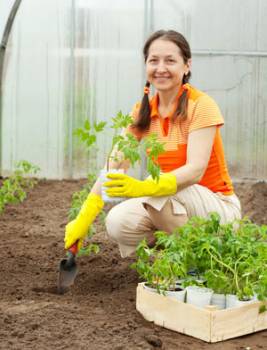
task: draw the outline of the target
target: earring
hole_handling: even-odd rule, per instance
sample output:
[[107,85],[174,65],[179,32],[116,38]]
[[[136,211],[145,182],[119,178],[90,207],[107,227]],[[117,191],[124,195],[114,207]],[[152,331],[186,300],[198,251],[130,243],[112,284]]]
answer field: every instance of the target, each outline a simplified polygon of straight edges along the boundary
[[144,89],[144,94],[148,94],[147,95],[151,92],[150,91],[149,87],[145,86]]

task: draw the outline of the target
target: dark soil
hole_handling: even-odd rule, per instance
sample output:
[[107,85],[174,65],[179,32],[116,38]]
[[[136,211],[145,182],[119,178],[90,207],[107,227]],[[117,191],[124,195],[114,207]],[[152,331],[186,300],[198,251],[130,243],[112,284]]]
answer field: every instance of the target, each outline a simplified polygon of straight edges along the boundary
[[[63,237],[72,193],[80,189],[83,181],[41,181],[29,194],[27,199],[23,204],[8,207],[6,211],[0,218],[0,313],[0,349],[47,349],[52,350],[56,349],[95,350],[104,349],[121,350],[142,349],[189,350],[214,349],[218,350],[267,349],[267,331],[261,332],[214,344],[209,344],[197,339],[162,328],[146,321],[135,309],[136,291],[138,280],[137,273],[128,267],[134,258],[121,259],[117,246],[106,238],[104,227],[99,221],[94,241],[99,243],[101,250],[100,254],[79,258],[79,272],[74,285],[69,292],[63,295],[56,294],[58,262],[64,257]],[[240,196],[243,206],[243,213],[259,224],[267,223],[267,183],[250,184],[244,183],[236,185],[236,192]]]

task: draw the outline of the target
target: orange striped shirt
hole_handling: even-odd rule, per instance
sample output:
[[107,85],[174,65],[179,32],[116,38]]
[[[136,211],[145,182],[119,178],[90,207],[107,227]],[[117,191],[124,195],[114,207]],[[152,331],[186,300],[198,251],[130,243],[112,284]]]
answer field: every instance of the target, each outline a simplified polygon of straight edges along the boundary
[[[224,120],[218,107],[214,100],[206,94],[188,84],[188,104],[187,119],[183,121],[179,121],[177,117],[173,123],[170,117],[160,118],[158,110],[158,95],[154,96],[150,101],[151,111],[151,121],[149,130],[141,134],[137,135],[140,139],[147,136],[152,133],[156,133],[159,141],[164,143],[165,152],[159,156],[158,161],[162,172],[169,172],[178,168],[186,164],[187,144],[189,133],[198,129],[212,126],[220,126],[224,124]],[[233,194],[233,186],[227,168],[219,127],[217,127],[216,132],[209,162],[206,170],[199,184],[208,188],[214,192],[221,192],[227,195]],[[136,103],[132,112],[134,119],[137,118],[140,106],[140,103]],[[177,101],[178,101],[181,91],[177,93]]]

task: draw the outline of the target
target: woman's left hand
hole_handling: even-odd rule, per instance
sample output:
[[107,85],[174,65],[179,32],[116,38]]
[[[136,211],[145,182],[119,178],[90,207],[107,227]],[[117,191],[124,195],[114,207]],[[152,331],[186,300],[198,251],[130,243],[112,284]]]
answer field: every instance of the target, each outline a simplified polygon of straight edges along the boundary
[[150,177],[143,181],[134,178],[124,174],[113,174],[111,173],[106,175],[111,181],[104,182],[103,186],[107,187],[106,193],[112,197],[132,197],[155,196],[163,196],[172,195],[177,192],[177,183],[175,175],[167,173],[160,175],[159,180],[154,180]]

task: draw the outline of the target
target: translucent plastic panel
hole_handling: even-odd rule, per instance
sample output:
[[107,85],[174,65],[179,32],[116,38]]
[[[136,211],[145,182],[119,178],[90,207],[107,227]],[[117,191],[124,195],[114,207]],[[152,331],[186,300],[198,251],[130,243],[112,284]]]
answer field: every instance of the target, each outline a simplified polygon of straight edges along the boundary
[[[195,61],[194,68],[196,72],[200,72],[194,80],[195,85],[199,86],[216,100],[220,107],[225,119],[225,124],[221,129],[224,140],[224,144],[231,175],[235,178],[263,179],[267,177],[267,119],[266,110],[267,98],[265,93],[267,86],[267,75],[263,73],[266,68],[267,62],[267,58],[236,56],[223,56],[211,57],[208,59],[204,56],[198,57]],[[205,71],[209,79],[205,79],[203,74]],[[224,67],[223,72],[217,67]]]
[[193,58],[191,83],[201,90],[205,91],[215,99],[219,105],[225,118],[225,124],[222,128],[226,155],[232,176],[236,178],[267,179],[267,97],[265,91],[267,91],[267,51],[266,40],[267,24],[266,20],[267,12],[266,0],[250,0],[242,1],[230,0],[226,2],[222,0],[202,0],[176,1],[154,0],[153,25],[154,31],[161,28],[178,30],[185,35],[191,46]]
[[6,174],[11,170],[17,160],[26,159],[41,166],[41,175],[50,178],[57,178],[86,175],[88,165],[98,168],[104,165],[104,157],[111,140],[110,135],[102,136],[98,141],[100,155],[95,159],[95,153],[91,154],[90,160],[73,135],[73,130],[82,124],[86,118],[92,121],[109,120],[119,111],[129,112],[135,102],[141,98],[143,82],[143,66],[141,51],[144,38],[144,1],[113,1],[111,6],[109,1],[83,1],[49,0],[44,2],[40,0],[24,0],[17,16],[7,50],[4,85],[2,168]]
[[[97,121],[104,120],[108,122],[118,111],[129,112],[134,104],[141,98],[145,79],[142,54],[142,46],[149,32],[162,28],[180,30],[189,40],[193,52],[192,83],[215,98],[222,110],[226,122],[222,130],[226,151],[232,174],[239,178],[248,177],[258,179],[267,178],[267,151],[266,137],[267,133],[266,114],[267,66],[266,16],[267,6],[265,0],[171,0],[112,0],[23,0],[18,12],[7,48],[4,77],[2,135],[2,168],[6,174],[13,168],[15,161],[25,159],[39,165],[42,170],[40,176],[55,178],[84,176],[88,171],[102,168],[111,142],[111,133],[104,135],[98,140],[99,152],[88,155],[73,135],[73,130],[82,125],[84,120]],[[0,30],[3,30],[3,24],[13,1],[0,1]]]
[[[22,2],[15,20],[12,35],[8,43],[5,66],[6,73],[4,78],[3,101],[3,119],[2,148],[3,170],[7,172],[12,169],[16,161],[25,159],[42,167],[41,176],[54,177],[61,177],[63,173],[63,162],[64,158],[63,149],[63,135],[64,77],[64,63],[65,57],[59,49],[65,47],[66,37],[66,5],[68,1],[59,1],[49,0],[45,2],[33,0],[27,0]],[[55,47],[58,51],[55,54]]]
[[[120,109],[125,113],[129,112],[134,104],[140,99],[143,83],[143,68],[141,50],[144,38],[144,1],[113,1],[111,6],[109,1],[80,1],[76,2],[74,23],[75,28],[74,49],[74,74],[75,86],[73,98],[75,106],[75,115],[73,115],[73,129],[81,125],[85,119],[92,121],[105,121],[110,125],[111,119]],[[74,137],[72,141],[73,163],[74,176],[84,175],[84,164],[89,163],[89,171],[91,172],[104,166],[105,158],[110,148],[112,135],[111,131],[99,137],[98,142],[98,147],[100,151],[95,158],[96,153],[92,151],[87,160],[85,155]],[[70,57],[69,68],[72,64],[72,57]],[[71,89],[71,81],[68,85]]]

